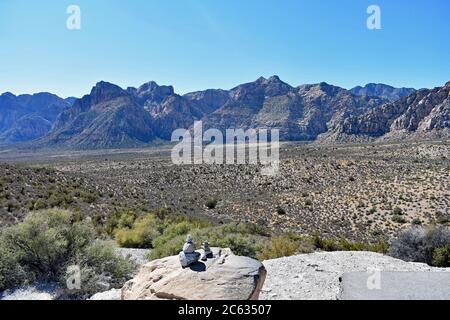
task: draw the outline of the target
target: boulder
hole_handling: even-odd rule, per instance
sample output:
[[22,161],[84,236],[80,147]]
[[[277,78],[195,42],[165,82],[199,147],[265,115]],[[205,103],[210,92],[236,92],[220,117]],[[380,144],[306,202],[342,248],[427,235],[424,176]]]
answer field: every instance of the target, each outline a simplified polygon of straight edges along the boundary
[[[137,276],[125,284],[122,290],[122,300],[158,300],[162,299],[169,300],[257,300],[264,283],[266,272],[265,268],[259,261],[246,257],[234,255],[230,249],[212,248],[212,258],[205,261],[197,262],[187,268],[182,268],[180,264],[179,255],[153,261],[143,266]],[[201,249],[198,253],[203,254]]]

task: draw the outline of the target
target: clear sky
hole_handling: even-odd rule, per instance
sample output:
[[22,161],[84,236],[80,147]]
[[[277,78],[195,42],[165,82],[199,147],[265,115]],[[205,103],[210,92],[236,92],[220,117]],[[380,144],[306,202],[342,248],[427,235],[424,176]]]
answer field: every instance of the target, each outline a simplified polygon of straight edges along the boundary
[[[230,88],[241,83],[252,81],[261,76],[279,75],[281,79],[293,85],[323,81],[348,88],[370,82],[381,82],[393,85],[419,88],[439,86],[450,80],[450,1],[444,0],[194,0],[0,0],[0,92],[29,93],[48,91],[64,96],[80,96],[87,93],[96,82],[103,80],[115,83],[123,87],[134,86],[153,80],[161,84],[172,84],[179,93],[212,88]],[[69,31],[66,27],[66,8],[74,3],[81,8],[81,30]],[[375,3],[381,7],[382,30],[370,30],[366,27],[367,7]]]

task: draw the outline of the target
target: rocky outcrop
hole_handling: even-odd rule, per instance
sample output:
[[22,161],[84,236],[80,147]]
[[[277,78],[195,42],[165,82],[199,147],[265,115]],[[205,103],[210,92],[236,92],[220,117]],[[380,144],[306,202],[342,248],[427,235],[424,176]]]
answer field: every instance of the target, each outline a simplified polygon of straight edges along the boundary
[[122,300],[157,300],[161,299],[172,300],[257,300],[264,283],[267,272],[261,263],[253,259],[234,255],[229,249],[212,248],[213,258],[196,263],[186,268],[182,268],[178,256],[174,256],[153,261],[143,266],[137,276],[125,284],[122,290]]

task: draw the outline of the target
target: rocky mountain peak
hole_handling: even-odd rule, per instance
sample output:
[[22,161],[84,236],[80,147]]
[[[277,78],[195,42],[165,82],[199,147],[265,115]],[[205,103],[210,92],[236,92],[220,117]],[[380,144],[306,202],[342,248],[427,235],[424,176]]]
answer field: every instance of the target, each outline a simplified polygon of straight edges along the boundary
[[5,98],[13,98],[17,97],[12,93],[10,92],[7,92],[3,93],[0,97]]
[[164,94],[165,96],[172,95],[175,93],[174,90],[173,86],[159,86],[156,82],[152,81],[149,82],[144,84],[140,86],[137,90],[138,95],[148,95],[158,93]]
[[346,91],[345,89],[335,86],[329,84],[325,82],[321,82],[321,83],[310,85],[305,85],[298,87],[299,93],[304,96],[308,96],[310,98],[315,98],[323,96],[336,96],[338,93]]
[[255,82],[256,83],[262,83],[260,84],[267,82],[267,79],[264,77],[262,76],[258,78]]
[[284,82],[276,75],[274,75],[268,78],[262,77],[261,77],[256,80],[255,83],[266,86],[271,85],[282,85],[291,87],[286,83]]
[[175,94],[173,86],[159,86],[154,80],[149,82],[142,85],[135,91],[135,95],[142,101],[147,101],[150,103],[160,103],[166,98]]
[[267,80],[267,82],[272,83],[285,83],[281,81],[279,77],[280,76],[274,75],[270,77]]
[[114,99],[124,95],[126,93],[123,89],[116,85],[108,82],[101,81],[96,84],[92,89],[90,94],[91,98],[91,101],[92,105],[102,102]]
[[272,97],[286,94],[293,89],[290,85],[282,81],[278,76],[274,75],[275,76],[272,76],[267,79],[263,77],[259,78],[255,83],[264,90],[266,96]]

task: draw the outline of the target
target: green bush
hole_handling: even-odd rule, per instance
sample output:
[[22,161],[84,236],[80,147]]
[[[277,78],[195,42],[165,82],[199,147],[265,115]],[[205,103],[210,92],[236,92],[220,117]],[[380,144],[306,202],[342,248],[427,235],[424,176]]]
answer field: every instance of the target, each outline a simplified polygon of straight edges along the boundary
[[270,242],[262,251],[259,256],[260,260],[265,260],[274,259],[282,257],[291,256],[297,253],[299,249],[299,244],[295,241],[293,241],[290,237],[286,236],[276,237],[272,238]]
[[34,205],[33,209],[36,210],[42,210],[47,208],[47,203],[41,199],[38,199],[34,204]]
[[10,248],[6,246],[3,237],[0,237],[0,291],[10,288],[14,287],[20,284],[26,279],[26,275],[21,267],[19,263],[19,258],[16,252],[12,252]]
[[160,210],[152,213],[148,213],[136,219],[130,227],[130,223],[134,219],[129,219],[131,214],[127,212],[113,216],[107,224],[107,231],[113,233],[116,240],[121,247],[136,248],[152,248],[156,246],[160,246],[172,239],[180,235],[187,235],[190,230],[200,229],[211,226],[211,222],[202,219],[192,218],[179,214],[169,214],[164,210]]
[[116,209],[110,216],[107,221],[104,231],[109,235],[114,235],[116,229],[129,228],[131,228],[134,223],[135,219],[136,221],[137,216],[133,211],[129,210],[118,210]]
[[[9,288],[19,284],[30,283],[37,280],[52,281],[62,281],[65,286],[66,271],[69,265],[77,265],[86,270],[91,270],[92,274],[100,276],[107,273],[106,279],[111,286],[123,281],[125,272],[129,278],[132,273],[132,264],[114,255],[112,246],[108,249],[105,244],[98,249],[100,245],[95,241],[95,234],[92,224],[86,221],[76,221],[70,212],[59,210],[50,210],[30,213],[23,222],[3,230],[1,234],[0,254],[0,283],[3,288]],[[90,292],[87,284],[77,294],[86,294]]]
[[214,199],[211,199],[206,202],[206,206],[207,208],[213,210],[211,209],[215,209],[218,203],[218,200],[216,198],[212,198]]
[[99,197],[99,194],[97,193],[90,193],[82,191],[81,193],[80,191],[80,197],[82,201],[87,203],[91,204],[95,202],[96,202]]
[[318,231],[310,239],[311,244],[317,249],[329,252],[338,251],[365,251],[376,252],[386,254],[389,249],[387,243],[382,240],[377,243],[355,242],[349,241],[345,239],[335,240],[337,239],[323,239]]
[[[132,261],[121,256],[117,255],[112,245],[109,243],[98,241],[88,247],[82,258],[81,264],[81,290],[69,293],[70,296],[82,297],[86,297],[96,293],[114,288],[121,288],[126,281],[129,280],[136,268],[136,266]],[[66,278],[60,279],[64,282]]]
[[157,228],[157,223],[156,218],[152,215],[147,215],[136,220],[133,224],[132,228],[123,227],[115,231],[115,238],[117,242],[121,247],[132,248],[152,248],[152,242],[155,238],[159,236]]
[[433,254],[432,265],[438,267],[447,268],[445,267],[450,267],[450,247],[441,247],[443,248],[438,248],[434,249]]

